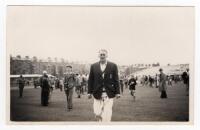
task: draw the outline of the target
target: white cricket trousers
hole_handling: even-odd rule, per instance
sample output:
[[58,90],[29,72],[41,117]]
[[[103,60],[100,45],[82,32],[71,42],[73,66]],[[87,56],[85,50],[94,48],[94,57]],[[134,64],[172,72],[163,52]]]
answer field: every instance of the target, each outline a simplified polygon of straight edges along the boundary
[[110,122],[111,120],[112,114],[113,98],[109,98],[108,96],[103,94],[102,97],[102,99],[98,99],[100,100],[94,98],[94,102],[93,106],[94,110],[94,114],[97,116],[100,116],[102,118],[101,122]]

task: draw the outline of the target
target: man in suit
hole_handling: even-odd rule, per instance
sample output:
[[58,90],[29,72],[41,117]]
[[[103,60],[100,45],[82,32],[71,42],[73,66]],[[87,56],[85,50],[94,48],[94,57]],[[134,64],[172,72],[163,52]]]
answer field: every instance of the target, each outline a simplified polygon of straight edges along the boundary
[[75,75],[72,71],[72,67],[71,65],[67,65],[66,68],[66,73],[64,79],[64,88],[66,96],[67,102],[66,106],[66,110],[71,111],[73,106],[73,102],[72,101],[74,88],[76,85],[76,79]]
[[111,121],[112,113],[113,99],[114,97],[119,98],[120,98],[119,80],[118,71],[117,65],[111,62],[107,61],[107,58],[108,54],[107,50],[102,49],[102,50],[99,51],[99,55],[100,61],[95,63],[91,65],[88,83],[88,98],[94,97],[94,105],[93,103],[94,113],[97,121],[103,122],[107,122]]
[[159,83],[159,90],[161,93],[160,99],[161,98],[167,98],[167,94],[166,90],[167,92],[167,87],[166,82],[167,78],[165,74],[163,73],[163,69],[161,68],[159,69],[160,75],[159,80],[160,78]]
[[23,91],[25,83],[25,81],[22,75],[21,74],[18,80],[19,88],[19,98],[22,98],[23,96]]
[[76,87],[75,85],[76,89],[75,90],[77,94],[77,98],[81,98],[81,82],[80,78],[81,78],[79,74],[76,74]]
[[41,105],[44,106],[48,106],[49,102],[49,98],[50,86],[49,77],[48,79],[47,71],[43,71],[43,75],[44,76],[40,77],[40,81],[41,93]]
[[136,90],[135,86],[137,85],[136,78],[134,78],[134,75],[131,75],[131,77],[128,83],[130,92],[131,92],[131,95],[133,96],[134,102],[136,97],[135,96],[136,91],[134,90]]
[[189,67],[188,70],[187,68],[185,72],[183,72],[182,77],[184,83],[186,87],[187,97],[189,94]]

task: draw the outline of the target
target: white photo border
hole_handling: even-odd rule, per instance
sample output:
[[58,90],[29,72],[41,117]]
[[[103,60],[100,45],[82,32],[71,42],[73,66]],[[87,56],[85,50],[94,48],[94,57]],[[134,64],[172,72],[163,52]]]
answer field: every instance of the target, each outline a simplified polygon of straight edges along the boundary
[[[0,80],[2,88],[0,102],[1,102],[1,106],[3,105],[4,106],[0,108],[0,128],[3,129],[25,129],[29,128],[32,129],[40,128],[51,129],[73,129],[73,127],[75,127],[83,129],[88,129],[88,126],[85,127],[77,125],[72,125],[67,124],[67,126],[63,125],[62,126],[58,126],[54,125],[48,126],[49,123],[43,124],[42,126],[40,125],[17,125],[18,127],[12,126],[8,126],[6,122],[6,86],[6,73],[7,75],[6,68],[6,56],[6,12],[7,6],[14,5],[79,5],[86,6],[84,5],[91,6],[194,6],[195,8],[195,58],[194,63],[195,61],[194,68],[194,85],[195,83],[194,92],[194,124],[192,125],[176,125],[176,123],[170,126],[168,125],[154,125],[146,123],[144,123],[148,125],[139,124],[139,125],[126,125],[119,126],[116,124],[118,126],[112,126],[115,129],[121,128],[125,129],[129,128],[142,129],[153,129],[158,128],[167,129],[171,128],[176,129],[199,129],[199,125],[198,124],[200,120],[199,116],[199,104],[197,99],[200,98],[198,92],[200,92],[198,86],[200,86],[199,79],[200,70],[199,69],[200,64],[199,51],[200,46],[199,43],[200,43],[199,34],[200,28],[198,23],[200,22],[199,20],[200,4],[198,0],[157,0],[139,0],[141,1],[133,0],[116,0],[118,1],[111,0],[107,1],[105,0],[101,1],[97,0],[93,1],[92,0],[78,1],[79,0],[74,1],[70,0],[66,1],[62,0],[48,0],[50,1],[44,0],[3,0],[0,4],[0,29],[1,27],[0,36],[0,60],[0,69],[1,75]],[[94,125],[90,127],[93,129],[106,128],[111,128],[111,126],[102,126],[97,128]],[[162,123],[157,123],[160,124]]]

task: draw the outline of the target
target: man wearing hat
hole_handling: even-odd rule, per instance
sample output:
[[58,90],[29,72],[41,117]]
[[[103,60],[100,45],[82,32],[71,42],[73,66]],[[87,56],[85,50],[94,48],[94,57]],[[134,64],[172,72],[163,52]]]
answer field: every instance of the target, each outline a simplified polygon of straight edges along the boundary
[[167,87],[166,82],[167,78],[165,74],[164,75],[163,70],[161,67],[159,70],[160,73],[159,80],[160,78],[159,83],[159,90],[161,93],[160,99],[161,98],[167,98],[167,92],[166,94]]
[[66,73],[64,79],[64,88],[66,96],[67,101],[66,110],[68,110],[68,111],[72,110],[73,105],[72,101],[74,88],[76,85],[76,79],[75,75],[72,71],[72,67],[71,65],[67,65],[66,68]]
[[95,63],[91,65],[90,70],[89,78],[88,83],[88,97],[91,98],[93,94],[94,100],[94,105],[93,103],[94,113],[97,121],[102,122],[109,122],[111,121],[112,113],[113,99],[114,97],[119,98],[120,96],[119,81],[118,70],[117,65],[111,62],[107,61],[108,52],[104,49],[103,49],[99,51],[99,55],[100,61]]

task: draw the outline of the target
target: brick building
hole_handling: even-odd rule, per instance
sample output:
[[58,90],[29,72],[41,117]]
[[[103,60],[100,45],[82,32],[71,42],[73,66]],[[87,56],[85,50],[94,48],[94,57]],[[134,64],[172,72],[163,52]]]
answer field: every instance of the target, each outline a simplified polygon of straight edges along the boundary
[[30,58],[27,56],[24,58],[19,57],[21,56],[14,57],[10,56],[10,73],[11,75],[24,74],[42,74],[43,70],[45,70],[50,74],[56,76],[61,77],[64,75],[65,71],[65,66],[70,64],[71,65],[73,66],[73,71],[77,73],[89,73],[89,69],[90,65],[86,64],[83,64],[71,62],[65,62],[62,58],[61,61],[56,60],[54,61],[53,61],[48,58],[47,60],[37,59],[36,57]]

